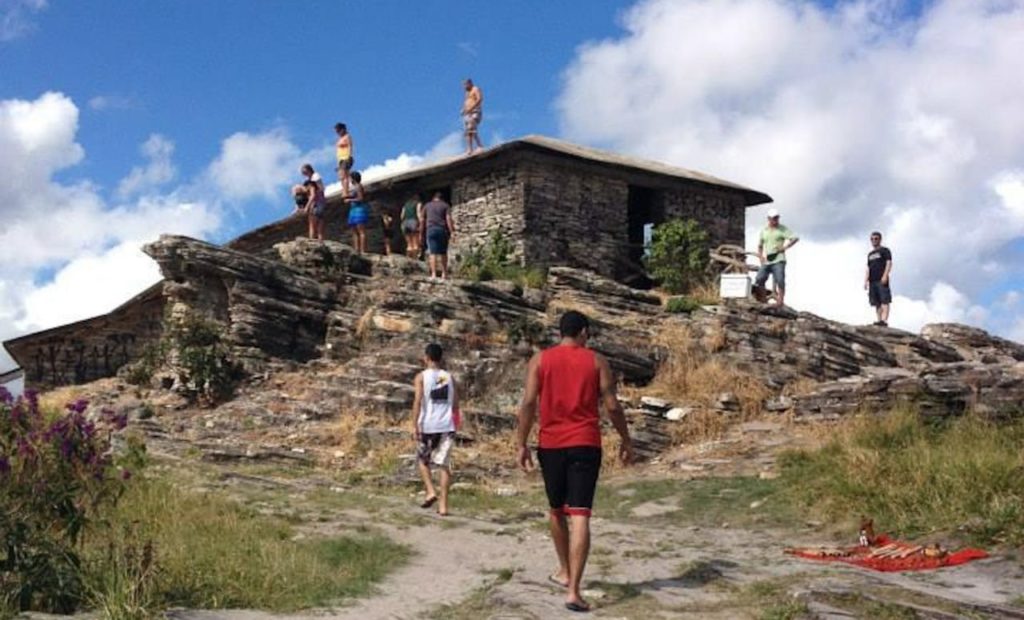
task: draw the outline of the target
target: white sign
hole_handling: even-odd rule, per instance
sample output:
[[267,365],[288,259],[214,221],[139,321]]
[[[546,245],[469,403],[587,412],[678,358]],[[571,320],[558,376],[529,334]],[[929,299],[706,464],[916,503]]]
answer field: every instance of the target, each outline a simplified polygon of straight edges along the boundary
[[749,277],[745,274],[722,274],[720,282],[720,298],[747,298],[750,294],[751,286]]

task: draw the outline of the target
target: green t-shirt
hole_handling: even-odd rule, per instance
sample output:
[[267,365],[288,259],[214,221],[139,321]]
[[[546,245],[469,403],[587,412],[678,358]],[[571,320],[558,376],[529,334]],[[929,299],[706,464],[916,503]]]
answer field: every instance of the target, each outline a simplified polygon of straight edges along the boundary
[[401,218],[403,222],[417,219],[417,201],[413,200],[409,200],[403,207],[401,214]]
[[787,241],[796,237],[786,226],[780,224],[776,228],[766,227],[761,231],[760,240],[762,249],[768,264],[780,263],[786,261],[785,253],[780,250]]

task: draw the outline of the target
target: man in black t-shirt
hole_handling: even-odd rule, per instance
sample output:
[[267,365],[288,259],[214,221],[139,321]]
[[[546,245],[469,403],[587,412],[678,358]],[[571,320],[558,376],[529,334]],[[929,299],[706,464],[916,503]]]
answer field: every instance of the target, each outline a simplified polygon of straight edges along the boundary
[[892,256],[889,249],[881,245],[881,232],[872,232],[870,239],[872,248],[867,257],[867,265],[864,286],[869,296],[869,302],[876,310],[877,320],[873,325],[887,327],[887,323],[891,301],[890,278],[892,266]]

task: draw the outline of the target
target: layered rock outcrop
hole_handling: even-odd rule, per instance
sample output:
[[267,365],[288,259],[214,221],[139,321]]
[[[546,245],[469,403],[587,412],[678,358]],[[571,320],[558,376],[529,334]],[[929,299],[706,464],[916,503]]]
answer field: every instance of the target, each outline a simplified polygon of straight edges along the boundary
[[[557,316],[570,307],[589,313],[594,323],[591,346],[606,355],[625,383],[642,387],[653,379],[660,364],[671,355],[717,360],[766,385],[766,411],[788,411],[805,418],[832,417],[860,410],[883,410],[909,401],[928,415],[955,415],[972,408],[994,416],[1019,414],[1024,396],[1024,346],[960,325],[932,325],[917,335],[893,329],[843,325],[806,313],[743,302],[705,307],[685,316],[665,313],[659,297],[579,269],[551,267],[545,289],[529,289],[509,282],[435,281],[427,278],[423,264],[400,256],[361,258],[344,244],[295,239],[256,256],[182,237],[166,236],[146,248],[166,276],[165,293],[173,313],[197,313],[220,322],[232,352],[256,378],[286,371],[306,373],[302,388],[285,400],[262,397],[259,389],[244,389],[240,398],[221,407],[270,420],[315,419],[359,412],[383,414],[397,422],[407,416],[412,402],[411,380],[419,369],[424,344],[440,342],[449,354],[448,364],[460,380],[466,407],[490,428],[507,428],[521,392],[525,363],[534,350],[557,340]],[[639,425],[648,457],[669,437],[666,425],[645,419]],[[707,407],[730,416],[735,397],[725,393]]]

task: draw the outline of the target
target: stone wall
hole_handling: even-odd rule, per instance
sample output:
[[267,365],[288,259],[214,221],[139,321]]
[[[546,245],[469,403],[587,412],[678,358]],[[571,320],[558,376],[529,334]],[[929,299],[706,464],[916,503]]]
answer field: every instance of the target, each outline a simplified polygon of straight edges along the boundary
[[677,219],[693,219],[700,223],[708,233],[711,248],[726,243],[743,246],[745,238],[745,205],[742,196],[736,193],[722,191],[694,183],[691,187],[669,190],[660,193],[662,199],[661,210],[666,220]]
[[524,217],[524,185],[521,172],[513,162],[481,174],[462,177],[455,180],[451,187],[453,221],[455,225],[456,233],[451,250],[452,259],[457,260],[474,249],[486,245],[493,231],[501,231],[504,236],[512,241],[514,246],[514,258],[521,261],[524,256],[524,232],[526,227]]
[[614,276],[620,259],[626,252],[628,185],[625,181],[579,168],[561,160],[554,159],[549,161],[528,161],[522,165],[526,225],[523,233],[526,261],[533,265],[564,265],[587,268],[605,276]]
[[113,375],[125,364],[137,358],[146,346],[157,342],[161,336],[164,301],[160,286],[156,285],[107,315],[74,323],[7,342],[5,346],[24,368],[26,385],[37,390],[61,385],[78,384]]

